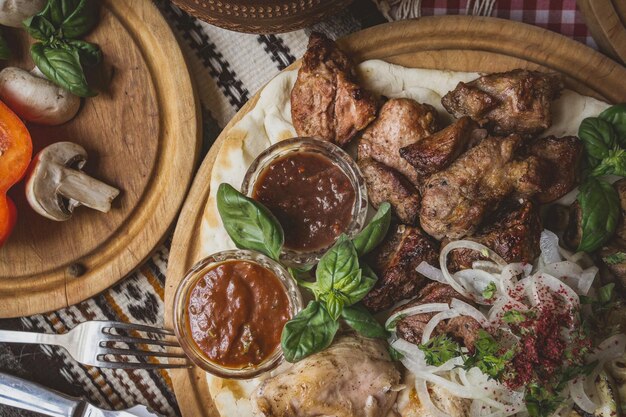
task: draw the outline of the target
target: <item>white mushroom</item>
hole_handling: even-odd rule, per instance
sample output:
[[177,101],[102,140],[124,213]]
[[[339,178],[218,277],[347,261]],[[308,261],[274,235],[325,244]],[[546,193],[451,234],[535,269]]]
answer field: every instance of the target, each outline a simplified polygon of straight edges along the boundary
[[44,125],[59,125],[72,119],[77,113],[80,107],[81,99],[46,79],[36,66],[31,73],[16,67],[8,67],[0,71],[0,99],[4,102],[24,120]]
[[81,171],[87,159],[87,154],[84,148],[72,142],[58,142],[45,148],[36,155],[31,165],[31,171],[26,183],[26,196],[32,208],[40,214],[50,219],[58,221],[64,221],[70,218],[75,208],[81,205],[103,212],[109,212],[112,200],[119,194],[119,190],[93,178]]
[[26,19],[42,10],[47,0],[0,0],[0,24],[3,25],[18,28],[22,27],[22,22]]

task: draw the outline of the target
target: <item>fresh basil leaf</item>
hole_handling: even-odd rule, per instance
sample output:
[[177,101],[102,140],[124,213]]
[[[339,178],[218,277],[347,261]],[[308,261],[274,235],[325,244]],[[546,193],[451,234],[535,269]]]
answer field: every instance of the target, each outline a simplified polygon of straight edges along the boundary
[[4,37],[0,36],[0,60],[7,60],[10,56],[10,51],[7,43]]
[[580,205],[582,216],[582,233],[581,240],[577,249],[579,251],[584,251],[589,253],[595,251],[611,238],[615,231],[619,217],[620,209],[619,197],[612,185],[605,181],[590,176],[580,187],[577,199]]
[[611,175],[626,176],[626,150],[620,149],[615,150],[610,150],[605,158],[601,160],[597,166],[592,170],[587,175],[599,177],[597,176]]
[[95,44],[84,41],[78,40],[71,40],[66,43],[66,48],[72,48],[76,50],[80,58],[80,62],[84,65],[90,66],[94,66],[100,63],[102,59],[102,54],[99,46]]
[[48,6],[41,12],[46,15],[55,27],[64,38],[75,39],[87,34],[96,24],[98,19],[98,10],[96,2],[92,0],[48,0]]
[[353,329],[365,337],[386,339],[389,334],[385,329],[364,306],[358,304],[348,307],[344,307],[342,314],[342,317],[347,324]]
[[345,303],[345,299],[341,293],[331,292],[325,295],[323,300],[325,301],[326,308],[331,318],[336,321],[341,315],[343,311]]
[[588,163],[591,168],[595,168],[599,164],[601,160],[609,156],[609,151],[615,147],[616,143],[616,136],[612,125],[603,119],[590,117],[583,120],[579,128],[578,135],[584,144],[587,156]]
[[285,359],[290,362],[296,362],[312,354],[320,351],[328,347],[332,342],[339,327],[339,323],[331,318],[323,305],[318,301],[311,301],[307,307],[286,323],[281,336],[281,345]]
[[347,305],[353,305],[360,301],[369,293],[376,283],[377,279],[375,276],[371,276],[362,274],[360,284],[349,292],[342,293],[347,297]]
[[341,235],[335,244],[321,257],[316,270],[316,277],[321,292],[324,293],[330,292],[335,287],[335,283],[347,277],[359,269],[359,264],[357,252],[353,244],[345,235]]
[[93,96],[97,94],[89,88],[81,65],[79,56],[77,51],[46,46],[41,43],[36,43],[31,46],[31,55],[36,65],[49,80],[78,96],[83,97]]
[[41,13],[30,17],[23,21],[23,25],[31,37],[32,37],[40,41],[47,42],[51,40],[55,36],[56,30],[54,26],[46,17],[42,16]]
[[617,138],[619,143],[622,148],[626,148],[626,103],[622,103],[610,107],[599,114],[599,118],[608,122],[612,125],[614,129],[617,134]]
[[384,202],[379,207],[377,212],[368,225],[364,228],[353,238],[353,242],[359,257],[360,257],[368,253],[380,244],[380,243],[386,236],[391,220],[391,206],[388,202]]
[[217,198],[217,207],[225,229],[237,247],[243,249],[252,249],[263,253],[275,260],[279,259],[284,240],[283,230],[278,221],[266,207],[254,200],[245,196],[227,183],[223,183],[218,187]]

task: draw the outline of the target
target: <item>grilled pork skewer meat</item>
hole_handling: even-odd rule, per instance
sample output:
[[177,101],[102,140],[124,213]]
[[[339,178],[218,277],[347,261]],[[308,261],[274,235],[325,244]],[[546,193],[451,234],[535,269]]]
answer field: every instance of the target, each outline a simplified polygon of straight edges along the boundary
[[563,87],[561,76],[555,73],[550,74],[519,69],[507,72],[490,74],[479,78],[469,83],[460,82],[455,89],[451,91],[442,98],[442,103],[446,110],[457,118],[468,116],[482,126],[499,135],[515,133],[523,135],[532,135],[540,133],[549,127],[552,123],[551,102],[558,97]]
[[335,42],[318,33],[312,33],[309,40],[308,48],[302,60],[297,79],[291,94],[291,112],[293,124],[299,136],[315,137],[344,146],[360,131],[376,118],[377,102],[370,93],[358,85],[353,62],[337,46]]

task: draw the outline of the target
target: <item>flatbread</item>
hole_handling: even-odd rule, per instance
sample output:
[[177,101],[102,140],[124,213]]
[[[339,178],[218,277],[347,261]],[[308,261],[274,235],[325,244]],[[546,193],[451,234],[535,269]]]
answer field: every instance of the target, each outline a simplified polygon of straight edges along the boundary
[[[204,210],[200,233],[200,248],[196,258],[201,258],[222,250],[236,248],[223,227],[216,206],[216,193],[219,185],[225,181],[239,190],[248,167],[257,155],[272,144],[297,135],[291,121],[290,95],[297,76],[297,70],[282,72],[265,86],[254,108],[227,132],[222,146],[218,151],[210,180],[210,195]],[[411,98],[419,102],[433,105],[438,111],[443,120],[451,118],[441,105],[441,98],[461,81],[468,82],[478,77],[478,73],[472,73],[406,68],[375,59],[358,64],[357,69],[362,85],[373,93],[390,98]],[[576,135],[581,121],[587,117],[595,116],[610,105],[596,99],[582,95],[567,89],[553,105],[553,125],[543,135]],[[261,378],[244,381],[226,380],[207,374],[208,383],[216,407],[224,417],[252,416],[250,398]],[[409,400],[409,390],[405,390],[399,403],[415,407]],[[275,373],[290,365],[283,364]],[[400,410],[405,417],[409,415]]]

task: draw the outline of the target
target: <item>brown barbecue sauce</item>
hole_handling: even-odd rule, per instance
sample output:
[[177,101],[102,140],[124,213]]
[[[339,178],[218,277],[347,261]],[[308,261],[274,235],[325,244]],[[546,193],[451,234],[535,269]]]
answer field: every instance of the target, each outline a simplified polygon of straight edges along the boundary
[[285,247],[297,251],[314,251],[331,245],[341,233],[347,229],[351,221],[355,197],[355,191],[347,175],[328,158],[320,154],[309,152],[297,152],[282,157],[273,162],[259,176],[253,192],[253,198],[265,205],[277,218],[283,228],[285,236]]
[[210,270],[196,282],[191,290],[187,304],[188,324],[194,342],[210,361],[227,368],[241,368],[258,365],[271,356],[280,344],[281,333],[285,324],[290,318],[290,305],[286,291],[276,275],[270,270],[254,262],[246,261],[225,261]]

